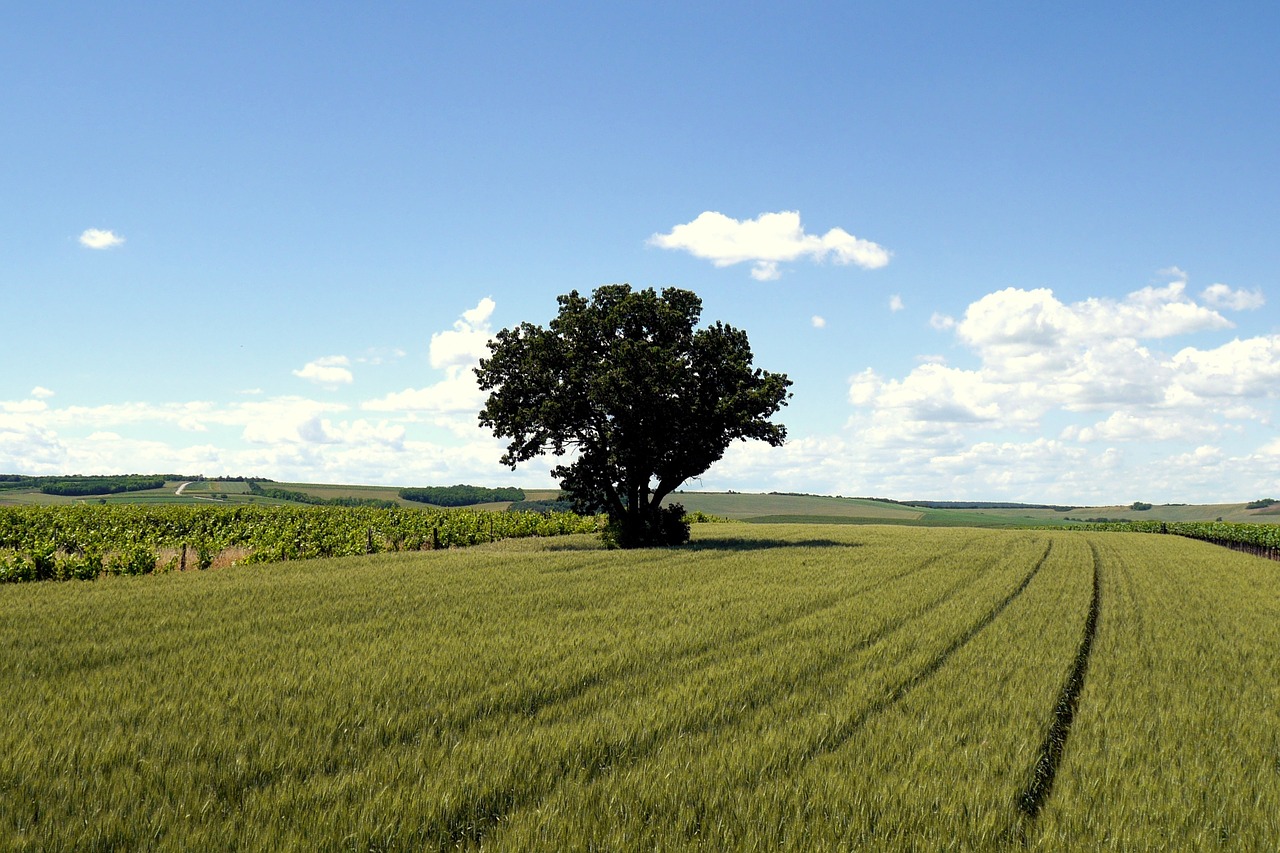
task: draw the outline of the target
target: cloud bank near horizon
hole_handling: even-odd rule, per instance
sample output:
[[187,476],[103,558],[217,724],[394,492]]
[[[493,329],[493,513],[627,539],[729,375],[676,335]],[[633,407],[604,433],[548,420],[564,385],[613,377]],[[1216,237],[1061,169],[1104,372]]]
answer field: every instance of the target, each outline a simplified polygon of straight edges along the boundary
[[[1280,393],[1280,334],[1237,337],[1221,306],[1242,290],[1206,288],[1196,300],[1180,278],[1165,285],[1141,288],[1121,298],[1088,298],[1068,304],[1046,288],[996,290],[972,301],[959,317],[934,314],[934,333],[952,344],[952,356],[918,355],[916,366],[897,376],[852,362],[845,392],[849,415],[845,426],[823,433],[797,433],[781,448],[738,442],[692,488],[1066,503],[1203,502],[1248,500],[1267,495],[1280,480],[1280,442],[1273,433]],[[257,475],[287,481],[414,485],[477,481],[549,488],[552,460],[538,460],[513,471],[497,463],[503,445],[478,426],[476,416],[485,399],[470,370],[485,353],[496,303],[486,296],[417,347],[435,375],[414,387],[367,389],[352,376],[346,356],[327,356],[291,373],[326,387],[323,400],[303,395],[82,406],[38,384],[23,399],[0,401],[0,471],[26,474],[146,471]],[[1244,302],[1261,304],[1260,291]]]

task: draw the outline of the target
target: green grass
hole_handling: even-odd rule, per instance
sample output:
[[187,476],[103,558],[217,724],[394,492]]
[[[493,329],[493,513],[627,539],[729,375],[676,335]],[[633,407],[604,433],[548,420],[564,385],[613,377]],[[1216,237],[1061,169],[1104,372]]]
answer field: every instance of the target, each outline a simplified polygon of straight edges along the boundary
[[[0,728],[0,849],[786,849],[1273,849],[1280,834],[1280,665],[1275,660],[1280,584],[1275,564],[1177,537],[1073,531],[774,524],[698,526],[688,549],[604,552],[593,537],[510,541],[462,550],[311,561],[160,576],[0,587],[0,688],[7,724]],[[1055,785],[1034,817],[1019,809],[1084,634],[1096,574],[1101,613],[1075,719]]]

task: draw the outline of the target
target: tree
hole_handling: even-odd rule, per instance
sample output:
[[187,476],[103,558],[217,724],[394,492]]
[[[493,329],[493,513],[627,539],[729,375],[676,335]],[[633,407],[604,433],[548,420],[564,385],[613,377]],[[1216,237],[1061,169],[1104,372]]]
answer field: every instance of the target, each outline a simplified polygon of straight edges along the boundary
[[721,322],[695,331],[703,308],[697,294],[678,288],[633,290],[627,283],[596,288],[590,300],[574,292],[558,297],[559,313],[545,328],[527,322],[499,332],[488,344],[491,354],[476,370],[481,389],[491,392],[479,416],[480,423],[510,442],[500,461],[512,467],[548,451],[557,456],[573,451],[577,459],[552,470],[578,511],[606,511],[611,522],[606,537],[621,547],[681,544],[689,538],[681,506],[662,508],[662,501],[682,483],[705,472],[734,440],[758,439],[777,447],[785,441],[786,427],[768,420],[790,398],[788,377],[752,368],[752,353],[745,333]]

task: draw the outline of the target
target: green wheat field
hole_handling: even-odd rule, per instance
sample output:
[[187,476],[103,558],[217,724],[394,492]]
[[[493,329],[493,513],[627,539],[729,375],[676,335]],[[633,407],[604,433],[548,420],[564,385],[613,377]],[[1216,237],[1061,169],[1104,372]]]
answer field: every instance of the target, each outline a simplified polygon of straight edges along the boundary
[[1081,531],[877,526],[695,524],[693,546],[672,550],[605,551],[589,536],[506,541],[467,548],[0,587],[0,849],[11,850],[1038,850],[1272,850],[1280,848],[1280,573],[1276,563],[1174,536]]

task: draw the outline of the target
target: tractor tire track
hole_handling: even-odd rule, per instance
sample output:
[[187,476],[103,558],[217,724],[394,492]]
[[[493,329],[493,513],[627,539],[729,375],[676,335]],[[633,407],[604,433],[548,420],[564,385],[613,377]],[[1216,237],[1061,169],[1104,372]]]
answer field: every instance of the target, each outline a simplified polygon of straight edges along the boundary
[[[1079,697],[1084,685],[1099,618],[1101,595],[1101,559],[1096,544],[1090,543],[1093,560],[1093,591],[1081,641],[1071,670],[1058,698],[1047,734],[1041,745],[1030,783],[1018,797],[1018,809],[1026,820],[1035,821],[1052,791],[1057,772],[1060,766],[1078,707]],[[1025,826],[1019,825],[1020,835],[1025,832]]]
[[889,709],[901,701],[917,687],[937,673],[952,656],[995,620],[1006,608],[1024,592],[1047,560],[1052,550],[1051,540],[1043,554],[1017,586],[991,608],[986,614],[955,638],[923,667],[899,683],[885,695],[865,708],[862,712],[841,722],[829,736],[825,736],[800,755],[800,761],[810,761],[820,756],[834,751],[844,744],[873,717]]
[[[781,700],[774,684],[762,683],[742,697],[742,702],[728,712],[710,713],[693,720],[673,720],[630,737],[594,742],[562,755],[553,775],[558,782],[531,790],[523,787],[520,779],[498,784],[478,797],[462,800],[431,821],[435,827],[427,834],[438,841],[431,844],[441,851],[463,845],[478,845],[515,812],[546,800],[564,779],[590,783],[607,770],[632,765],[652,755],[677,734],[687,736],[715,732]],[[894,619],[839,652],[822,658],[794,675],[800,681],[832,674],[852,656],[929,614],[987,573],[987,568],[962,577],[928,601]],[[944,555],[933,555],[912,569],[881,579],[860,589],[859,593],[924,570],[938,562]],[[1032,571],[1006,599],[982,621],[983,626],[1025,588],[1049,554],[1048,547]],[[805,615],[831,610],[854,596],[844,596],[838,601],[814,609]],[[709,653],[694,656],[701,669],[715,664]]]
[[[741,633],[726,643],[718,639],[695,643],[652,658],[644,666],[610,665],[593,672],[588,672],[569,684],[544,685],[515,695],[479,701],[462,713],[440,721],[427,732],[417,731],[404,733],[403,742],[411,742],[426,735],[438,741],[464,734],[487,721],[506,716],[530,718],[544,711],[572,701],[595,689],[606,689],[618,682],[643,677],[647,674],[681,665],[699,669],[712,665],[728,651],[772,634],[778,634],[809,619],[834,610],[858,597],[925,571],[947,555],[940,553],[929,556],[910,568],[849,588],[834,591],[817,597],[781,619]],[[919,612],[913,611],[884,626],[882,633],[846,650],[844,654],[854,653],[936,606],[964,585],[962,581],[956,588],[945,591],[940,599]],[[975,540],[967,539],[959,546],[962,551]]]

